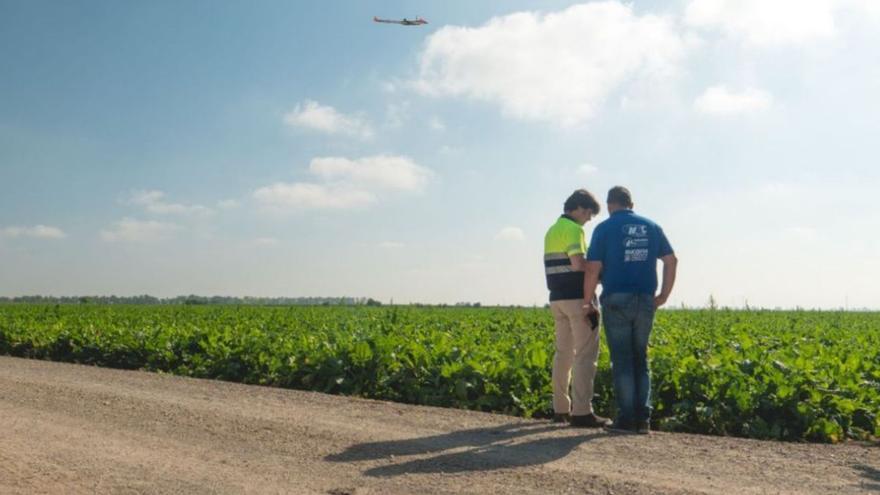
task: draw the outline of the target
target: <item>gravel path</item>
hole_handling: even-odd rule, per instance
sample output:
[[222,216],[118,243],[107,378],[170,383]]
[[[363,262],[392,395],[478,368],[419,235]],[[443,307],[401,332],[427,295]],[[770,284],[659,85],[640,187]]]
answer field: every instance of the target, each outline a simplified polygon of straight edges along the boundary
[[795,444],[678,434],[622,435],[556,426],[550,423],[475,412],[414,406],[149,373],[0,357],[0,494],[14,493],[169,493],[319,493],[328,494],[481,493],[718,494],[815,493],[819,494],[880,493],[880,446],[860,444],[835,445]]

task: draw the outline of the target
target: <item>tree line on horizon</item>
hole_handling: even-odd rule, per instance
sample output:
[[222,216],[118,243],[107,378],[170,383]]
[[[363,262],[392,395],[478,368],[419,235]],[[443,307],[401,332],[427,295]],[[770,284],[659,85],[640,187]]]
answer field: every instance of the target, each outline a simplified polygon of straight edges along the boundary
[[305,306],[315,305],[352,306],[382,306],[381,302],[372,298],[358,297],[253,297],[183,295],[169,298],[161,298],[145,294],[133,296],[55,296],[33,295],[10,297],[0,297],[0,304],[7,303],[52,304],[117,304],[140,305],[251,305],[284,306],[294,305]]

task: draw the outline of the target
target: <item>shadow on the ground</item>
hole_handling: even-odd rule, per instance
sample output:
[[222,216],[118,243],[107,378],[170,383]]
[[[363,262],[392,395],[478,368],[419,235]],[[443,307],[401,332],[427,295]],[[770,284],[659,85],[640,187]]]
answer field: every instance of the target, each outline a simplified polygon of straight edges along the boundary
[[[326,456],[326,460],[334,462],[345,462],[382,459],[400,456],[421,455],[435,453],[439,455],[424,459],[418,459],[381,466],[367,470],[365,474],[378,477],[395,476],[410,473],[448,473],[492,470],[544,464],[564,457],[579,445],[603,434],[595,431],[585,435],[571,435],[560,437],[541,438],[529,441],[516,441],[523,437],[565,428],[559,426],[543,424],[513,423],[496,427],[464,430],[438,435],[395,441],[372,442],[352,446],[342,453]],[[466,449],[454,452],[442,453],[454,449]]]
[[880,492],[880,469],[866,465],[854,465],[854,469],[860,472],[861,476],[870,481],[861,483],[859,487],[872,491]]

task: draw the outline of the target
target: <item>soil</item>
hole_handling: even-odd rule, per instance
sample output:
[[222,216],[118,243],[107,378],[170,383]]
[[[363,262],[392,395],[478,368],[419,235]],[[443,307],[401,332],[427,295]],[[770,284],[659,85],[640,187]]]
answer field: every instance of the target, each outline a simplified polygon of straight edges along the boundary
[[738,494],[796,493],[839,494],[880,492],[880,445],[852,443],[835,445],[785,443],[681,434],[623,435],[485,413],[416,406],[151,373],[0,357],[0,494],[64,493],[175,494],[228,493],[381,494],[426,493],[514,493],[683,494],[687,493]]

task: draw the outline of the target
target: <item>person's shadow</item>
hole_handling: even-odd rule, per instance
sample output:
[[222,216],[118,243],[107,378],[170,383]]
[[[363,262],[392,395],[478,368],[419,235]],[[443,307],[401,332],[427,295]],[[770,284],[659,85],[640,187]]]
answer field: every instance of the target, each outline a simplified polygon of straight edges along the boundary
[[857,465],[854,467],[863,477],[871,481],[861,483],[859,487],[872,491],[880,492],[880,469],[866,465]]
[[544,437],[529,441],[518,441],[523,437],[556,430],[560,431],[566,428],[544,423],[513,423],[495,427],[464,430],[444,434],[397,441],[369,442],[352,446],[341,453],[330,455],[324,459],[333,462],[349,462],[438,453],[430,458],[415,459],[368,469],[364,474],[377,477],[396,476],[409,473],[451,473],[471,471],[484,471],[543,464],[565,457],[579,445],[603,434],[595,431],[588,434]]

